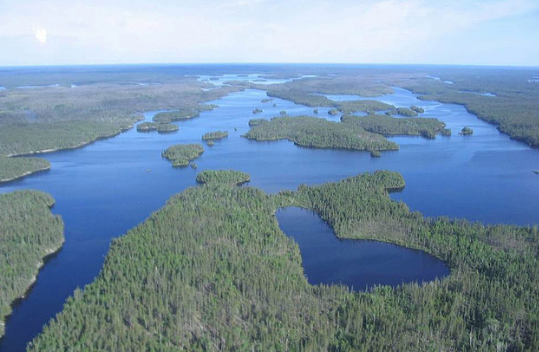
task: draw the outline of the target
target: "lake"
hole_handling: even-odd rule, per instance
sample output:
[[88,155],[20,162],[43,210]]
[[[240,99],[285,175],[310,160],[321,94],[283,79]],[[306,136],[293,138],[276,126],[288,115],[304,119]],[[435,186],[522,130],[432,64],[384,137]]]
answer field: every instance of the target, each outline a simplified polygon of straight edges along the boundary
[[[0,352],[22,352],[26,344],[42,330],[43,324],[60,311],[65,300],[75,289],[91,282],[100,271],[111,240],[143,221],[154,211],[162,207],[170,196],[196,184],[195,177],[198,172],[208,169],[237,169],[251,174],[250,185],[272,193],[284,189],[294,189],[301,183],[313,185],[334,181],[363,172],[384,169],[399,171],[404,177],[407,185],[402,192],[390,194],[394,200],[406,202],[412,210],[418,210],[429,216],[450,216],[491,223],[534,224],[539,223],[539,177],[532,171],[539,168],[539,152],[498,132],[495,127],[479,120],[461,106],[419,100],[410,92],[396,87],[395,93],[375,99],[399,106],[417,105],[425,109],[423,116],[440,118],[453,132],[453,136],[428,140],[421,137],[394,137],[390,139],[401,145],[400,151],[383,152],[381,158],[372,158],[368,152],[300,148],[288,141],[256,142],[240,137],[249,130],[248,121],[252,118],[271,118],[284,109],[289,116],[312,115],[313,109],[279,99],[264,104],[260,101],[266,97],[265,91],[251,90],[235,93],[211,103],[219,105],[214,111],[202,112],[199,118],[178,122],[179,131],[171,134],[139,133],[134,128],[113,138],[96,142],[83,148],[40,155],[51,162],[52,170],[0,186],[1,193],[27,188],[41,190],[49,193],[57,200],[53,212],[61,215],[65,223],[65,243],[61,251],[47,262],[28,296],[17,305],[7,323],[5,336],[0,343]],[[201,143],[202,134],[215,130],[229,130],[228,138],[217,141],[195,161],[199,169],[172,168],[170,163],[161,157],[161,152],[169,146],[178,143]],[[472,127],[475,135],[467,137],[456,135],[464,125]],[[318,108],[320,116],[337,122],[341,116],[328,116],[328,108]],[[383,267],[386,259],[381,255],[373,259]],[[146,121],[150,121],[155,112],[145,112]],[[255,107],[264,111],[253,116]],[[394,248],[388,244],[379,248]]]

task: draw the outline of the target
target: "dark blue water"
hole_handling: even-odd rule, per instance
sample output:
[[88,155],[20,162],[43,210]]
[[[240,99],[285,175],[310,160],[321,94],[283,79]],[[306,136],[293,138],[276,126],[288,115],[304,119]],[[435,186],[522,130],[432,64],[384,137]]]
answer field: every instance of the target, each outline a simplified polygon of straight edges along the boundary
[[342,239],[337,238],[332,228],[315,213],[309,210],[295,207],[291,207],[278,210],[276,214],[281,230],[298,243],[301,252],[303,268],[309,283],[313,285],[324,284],[343,284],[355,291],[367,290],[376,285],[384,285],[397,286],[404,283],[415,282],[426,282],[449,275],[450,271],[442,261],[424,252],[377,241]]
[[[249,141],[239,136],[248,131],[248,120],[252,118],[271,118],[284,109],[290,116],[311,115],[314,109],[278,99],[264,105],[265,92],[254,90],[236,93],[214,102],[221,107],[191,120],[179,123],[179,132],[170,134],[138,133],[133,129],[113,138],[97,142],[81,149],[51,153],[42,155],[52,163],[52,170],[0,186],[0,193],[28,188],[42,190],[51,194],[57,201],[53,211],[64,218],[66,242],[61,252],[47,263],[30,293],[16,308],[7,322],[5,338],[0,342],[0,352],[15,352],[24,350],[25,344],[41,331],[43,325],[61,309],[64,301],[77,288],[90,283],[100,270],[111,239],[122,235],[163,205],[170,196],[196,184],[196,173],[206,169],[237,169],[251,174],[251,185],[269,192],[295,188],[300,184],[319,184],[378,169],[401,171],[406,181],[404,192],[391,194],[394,199],[405,201],[412,210],[419,210],[429,216],[445,215],[492,223],[534,224],[539,222],[539,177],[532,172],[539,167],[539,152],[500,134],[496,129],[472,116],[461,106],[419,101],[408,91],[397,89],[396,93],[378,99],[400,106],[418,105],[425,108],[424,116],[439,117],[453,130],[453,137],[429,140],[418,137],[391,138],[402,146],[400,151],[382,153],[382,158],[371,158],[368,152],[310,149],[298,147],[288,141],[268,142]],[[176,169],[160,157],[162,150],[175,143],[200,143],[202,134],[214,130],[229,130],[229,138],[218,141],[197,160],[198,170],[187,168]],[[455,135],[463,126],[471,126],[475,132],[470,138]],[[318,116],[338,121],[341,116],[329,116],[326,108],[320,108]],[[252,115],[255,107],[263,110],[262,114]],[[149,120],[153,113],[145,113]]]

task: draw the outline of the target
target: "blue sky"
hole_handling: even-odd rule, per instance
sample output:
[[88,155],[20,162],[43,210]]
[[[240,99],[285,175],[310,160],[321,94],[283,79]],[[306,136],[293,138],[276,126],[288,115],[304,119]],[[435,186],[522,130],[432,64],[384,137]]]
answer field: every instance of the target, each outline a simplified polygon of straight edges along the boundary
[[539,0],[436,0],[390,0],[386,1],[338,0],[175,0],[91,0],[0,0],[0,66],[17,65],[101,64],[106,63],[187,63],[254,62],[366,63],[510,65],[539,66]]

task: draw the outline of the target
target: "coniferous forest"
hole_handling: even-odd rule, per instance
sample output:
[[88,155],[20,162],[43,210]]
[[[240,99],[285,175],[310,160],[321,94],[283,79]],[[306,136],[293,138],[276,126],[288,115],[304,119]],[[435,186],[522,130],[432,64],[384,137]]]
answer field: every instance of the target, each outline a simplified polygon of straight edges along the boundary
[[[315,187],[301,186],[295,192],[287,191],[271,196],[254,188],[233,186],[216,182],[187,190],[171,198],[165,207],[155,213],[145,222],[113,242],[104,267],[97,280],[82,291],[78,290],[57,317],[31,345],[29,351],[182,351],[252,351],[408,351],[459,350],[489,351],[496,350],[535,351],[539,348],[539,312],[536,303],[539,298],[538,231],[536,227],[490,226],[445,219],[428,219],[389,198],[387,191],[404,187],[404,181],[398,173],[378,171]],[[332,226],[339,237],[377,239],[424,250],[448,262],[452,274],[444,280],[423,284],[406,284],[397,288],[379,287],[370,292],[354,293],[341,286],[310,286],[304,277],[298,245],[281,232],[273,214],[279,207],[303,206],[316,212]]]

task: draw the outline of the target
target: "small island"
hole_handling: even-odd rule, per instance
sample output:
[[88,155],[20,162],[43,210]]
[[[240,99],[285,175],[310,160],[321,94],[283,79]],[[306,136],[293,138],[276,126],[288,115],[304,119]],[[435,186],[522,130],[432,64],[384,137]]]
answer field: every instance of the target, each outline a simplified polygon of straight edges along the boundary
[[180,144],[176,145],[173,145],[168,148],[162,152],[162,156],[166,158],[172,162],[172,167],[181,167],[188,166],[190,161],[194,160],[201,155],[204,151],[203,145],[198,144]]
[[220,139],[228,137],[228,131],[215,131],[206,133],[202,136],[202,140],[213,140]]
[[533,172],[538,175],[539,175],[539,170],[534,170]]
[[177,125],[170,123],[168,124],[159,124],[159,126],[157,128],[157,132],[160,133],[168,133],[175,132],[179,130],[179,128]]
[[340,113],[340,111],[336,109],[330,109],[328,112],[329,115],[336,115]]
[[410,109],[411,110],[419,114],[419,113],[423,113],[425,112],[424,108],[415,106],[411,106]]
[[209,140],[206,142],[207,146],[211,147],[215,145],[215,142],[213,140]]
[[283,110],[281,112],[280,110],[280,115],[287,115],[287,111]]
[[139,124],[138,124],[136,128],[138,132],[149,132],[157,130],[159,124],[155,122],[143,122]]
[[219,184],[240,185],[246,183],[250,181],[250,175],[246,173],[234,170],[207,170],[200,173],[196,176],[196,181],[202,184],[216,183]]
[[191,109],[179,109],[181,110],[174,111],[157,113],[153,118],[153,121],[157,123],[164,124],[169,123],[175,121],[185,120],[193,118],[199,116],[199,112],[195,110]]
[[255,109],[251,112],[254,114],[258,114],[263,112],[264,111],[258,108]]
[[267,103],[273,101],[273,99],[271,98],[264,98],[266,99],[262,99],[261,102],[262,103]]
[[402,116],[413,117],[418,116],[418,114],[416,111],[409,108],[404,108],[400,107],[396,109],[397,114]]
[[459,134],[463,136],[468,136],[472,135],[474,131],[473,130],[473,129],[467,126],[465,126],[461,131]]

